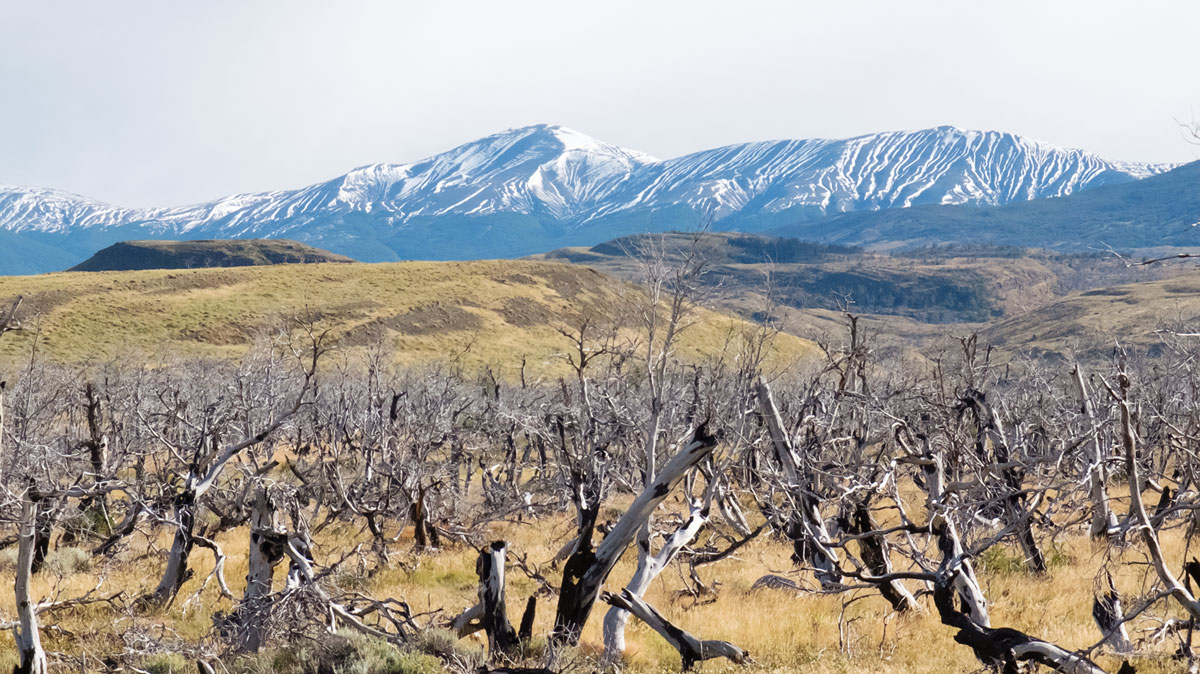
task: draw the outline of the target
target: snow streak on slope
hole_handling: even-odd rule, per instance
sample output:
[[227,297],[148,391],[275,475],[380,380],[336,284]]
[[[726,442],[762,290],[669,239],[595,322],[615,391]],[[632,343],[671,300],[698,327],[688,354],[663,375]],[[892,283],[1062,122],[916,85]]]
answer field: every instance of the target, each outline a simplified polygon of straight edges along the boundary
[[800,206],[816,207],[822,214],[938,203],[996,205],[1039,198],[1063,196],[1093,186],[1142,178],[1170,167],[1141,164],[1116,164],[1079,150],[1066,150],[1006,133],[964,131],[949,126],[920,131],[884,133],[843,140],[776,141],[729,146],[672,159],[647,168],[638,194],[626,204],[613,205],[609,213],[646,204],[685,203],[718,219],[738,212],[777,212]]
[[182,233],[219,228],[223,235],[280,234],[332,212],[386,212],[401,220],[412,216],[458,214],[474,215],[505,212],[540,214],[566,221],[598,206],[643,166],[654,163],[654,158],[603,143],[563,127],[539,125],[490,136],[413,164],[379,164],[358,168],[336,179],[297,190],[239,195],[205,204],[179,208],[134,210],[117,208],[60,192],[0,185],[0,228],[16,231],[62,232],[71,228],[136,224]]
[[68,235],[79,229],[133,227],[152,236],[281,237],[316,226],[335,231],[349,217],[368,214],[371,225],[394,234],[413,218],[521,214],[570,229],[584,229],[591,223],[682,205],[713,219],[777,213],[799,208],[811,215],[933,204],[1000,204],[1068,194],[1094,186],[1134,180],[1167,170],[1168,166],[1108,162],[1079,150],[1067,150],[1004,133],[965,131],[950,127],[869,135],[846,140],[775,141],[729,146],[664,161],[598,141],[564,127],[537,125],[489,136],[415,163],[368,165],[330,181],[295,190],[238,195],[205,204],[167,209],[121,209],[58,191],[0,186],[0,230]]

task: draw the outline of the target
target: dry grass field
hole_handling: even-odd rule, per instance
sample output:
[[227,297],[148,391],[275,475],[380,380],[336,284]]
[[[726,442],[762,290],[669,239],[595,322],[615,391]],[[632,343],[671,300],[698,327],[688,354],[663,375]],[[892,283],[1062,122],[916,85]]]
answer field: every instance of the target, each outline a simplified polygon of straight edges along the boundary
[[[375,263],[369,264],[325,264],[153,271],[69,273],[22,277],[0,277],[0,305],[20,294],[26,330],[9,335],[0,345],[0,358],[11,362],[27,358],[35,341],[39,355],[52,361],[73,362],[154,357],[163,353],[228,359],[245,353],[259,336],[268,333],[284,319],[310,312],[320,317],[320,326],[330,328],[344,351],[386,345],[408,364],[451,360],[467,369],[490,365],[512,377],[526,358],[530,374],[561,374],[567,367],[561,356],[569,343],[556,329],[573,326],[583,314],[598,322],[624,326],[626,336],[633,337],[631,306],[644,298],[635,287],[582,267],[558,263],[521,261]],[[752,325],[702,308],[678,345],[681,358],[697,360],[725,353]],[[783,334],[774,342],[775,358],[780,363],[803,360],[817,353],[810,342]]]
[[[924,613],[910,617],[898,616],[873,589],[830,595],[774,589],[750,590],[756,580],[766,574],[788,576],[803,585],[812,585],[810,575],[794,571],[789,544],[763,536],[725,562],[700,568],[702,580],[717,589],[715,595],[697,598],[680,593],[687,570],[678,562],[658,579],[646,596],[669,620],[701,637],[728,640],[748,650],[755,661],[743,668],[720,659],[699,664],[700,671],[926,674],[980,671],[970,649],[953,642],[953,630],[939,622],[929,597],[922,598]],[[1098,642],[1099,633],[1091,618],[1093,577],[1109,562],[1119,589],[1142,588],[1143,558],[1136,546],[1109,550],[1074,536],[1053,543],[1049,576],[1031,579],[1013,548],[995,547],[977,562],[981,583],[989,600],[993,626],[1014,627],[1069,648],[1086,648]],[[200,549],[194,554],[195,577],[184,585],[173,607],[146,615],[101,604],[57,615],[45,637],[48,650],[100,656],[140,642],[142,634],[179,647],[177,652],[147,652],[136,666],[150,672],[191,672],[197,649],[189,644],[206,644],[212,611],[230,611],[235,603],[221,597],[214,581],[196,594],[212,568],[212,556]],[[415,613],[438,612],[421,619],[436,625],[476,601],[475,550],[454,544],[434,552],[412,553],[410,537],[403,534],[393,548],[392,562],[374,576],[365,577],[354,554],[329,578],[332,585],[407,601]],[[49,573],[39,575],[34,593],[82,594],[103,580],[103,588],[124,588],[131,596],[154,586],[167,538],[148,541],[139,535],[126,554],[111,562],[98,562],[70,548],[52,553]],[[544,564],[572,533],[565,517],[495,525],[484,538],[508,540],[511,554],[524,555],[555,585],[562,573]],[[656,634],[634,619],[629,626],[626,664],[632,672],[678,672],[678,654]],[[225,573],[234,596],[241,597],[247,568],[248,532],[243,528],[224,533],[218,541],[228,557]],[[224,667],[237,672],[299,671],[295,649],[224,659]],[[537,585],[516,568],[508,569],[508,613],[516,619]],[[317,561],[339,559],[360,532],[343,528],[318,537]],[[597,606],[575,658],[580,668],[590,668],[600,649],[600,619],[606,606]],[[1182,671],[1169,656],[1173,646],[1169,639],[1135,660],[1139,673]],[[348,668],[340,671],[437,672],[440,660],[416,657],[400,668]],[[481,658],[485,644],[475,635],[453,646],[466,662]],[[541,597],[536,632],[546,634],[552,623],[554,598]],[[1130,623],[1130,633],[1137,642],[1160,623],[1143,617]],[[1168,559],[1183,559],[1180,536],[1168,533],[1163,540]],[[633,554],[629,551],[613,574],[613,584],[624,582],[633,571]],[[1122,658],[1101,652],[1093,658],[1110,672],[1118,669]],[[11,556],[0,558],[0,582],[11,584]],[[0,615],[12,615],[12,595],[0,594]],[[16,660],[9,641],[2,648],[3,667]],[[672,498],[659,514],[663,519],[682,506]],[[275,581],[282,585],[285,565],[281,565]]]
[[1162,332],[1196,320],[1200,315],[1200,271],[1191,271],[1171,278],[1075,292],[1038,309],[992,324],[985,332],[986,337],[1011,349],[1021,349],[1039,352],[1067,353],[1090,350],[1098,344],[1110,348],[1116,339],[1128,347],[1146,349],[1162,341]]
[[[283,318],[307,310],[332,327],[343,351],[365,350],[384,342],[408,364],[452,359],[465,369],[488,366],[511,378],[523,357],[534,376],[562,373],[567,340],[556,330],[580,315],[607,317],[626,325],[640,290],[582,267],[539,261],[494,261],[462,263],[343,264],[195,270],[57,274],[48,276],[0,278],[0,304],[17,294],[26,297],[24,329],[5,338],[0,356],[10,363],[28,357],[32,348],[47,359],[74,363],[169,354],[236,359]],[[440,631],[405,655],[355,636],[354,662],[328,664],[330,638],[250,656],[228,656],[228,642],[214,637],[213,614],[233,610],[247,583],[249,532],[245,526],[223,531],[217,540],[227,556],[224,572],[234,599],[223,597],[214,581],[212,553],[197,547],[190,558],[195,574],[164,610],[135,609],[132,599],[152,589],[161,575],[171,527],[154,526],[134,534],[123,551],[110,560],[58,542],[33,587],[36,597],[76,597],[98,586],[97,594],[124,593],[112,602],[70,609],[44,617],[44,641],[60,664],[87,653],[93,662],[124,652],[128,671],[195,672],[195,658],[223,656],[220,666],[231,672],[434,673],[445,663],[427,652],[451,653],[466,665],[480,660],[484,645],[476,636],[456,642]],[[748,650],[755,661],[741,668],[722,660],[701,663],[701,671],[924,674],[979,671],[978,661],[939,620],[927,595],[920,616],[899,616],[871,587],[832,594],[751,588],[765,574],[784,576],[812,589],[812,575],[795,570],[790,542],[764,535],[725,560],[698,571],[712,593],[689,594],[685,562],[675,562],[653,584],[646,598],[674,623],[705,639],[724,639]],[[1013,627],[1070,649],[1088,649],[1101,638],[1091,616],[1094,580],[1109,568],[1131,607],[1153,574],[1136,542],[1121,548],[1097,545],[1079,528],[1041,542],[1051,562],[1046,577],[1030,577],[1015,549],[995,545],[976,561],[995,627]],[[438,627],[477,598],[476,550],[460,541],[434,551],[414,552],[407,519],[384,523],[395,540],[384,564],[360,543],[368,539],[362,530],[342,523],[321,531],[315,538],[318,566],[343,560],[325,581],[332,587],[406,601],[422,623]],[[996,338],[1020,343],[1058,339],[1034,323],[1116,331],[1176,312],[1200,291],[1200,272],[1162,281],[1073,294],[1043,311],[993,327]],[[489,524],[473,541],[504,539],[555,587],[563,571],[546,563],[574,533],[568,513]],[[738,319],[701,309],[679,345],[682,359],[702,360],[732,353],[752,326]],[[656,634],[634,619],[629,627],[628,669],[640,673],[679,671],[678,654]],[[780,334],[770,358],[774,367],[790,367],[819,357],[813,342]],[[1170,639],[1144,645],[1135,663],[1142,673],[1181,671]],[[563,656],[581,671],[596,669],[603,606],[597,606],[578,650]],[[508,571],[508,613],[515,619],[538,585],[515,566]],[[1167,603],[1129,624],[1134,641],[1147,639],[1163,618],[1180,615]],[[1178,565],[1194,553],[1186,549],[1180,523],[1162,534],[1167,559]],[[535,633],[547,633],[553,620],[554,596],[542,596]],[[631,550],[619,563],[606,589],[618,589],[634,572]],[[0,586],[13,583],[14,549],[0,551]],[[687,508],[674,493],[656,516],[664,523]],[[1100,649],[1093,658],[1108,671],[1116,672],[1123,659]],[[631,498],[618,493],[601,517],[612,520]],[[17,661],[11,640],[0,641],[0,668]],[[11,619],[15,609],[12,593],[0,593],[0,618]],[[818,316],[833,336],[837,315],[826,311]],[[1120,512],[1124,484],[1109,485]],[[466,494],[463,502],[481,503],[481,494]],[[714,533],[706,529],[696,545],[703,545]],[[1022,329],[1040,333],[1021,342]],[[281,585],[286,565],[279,565],[276,580]]]

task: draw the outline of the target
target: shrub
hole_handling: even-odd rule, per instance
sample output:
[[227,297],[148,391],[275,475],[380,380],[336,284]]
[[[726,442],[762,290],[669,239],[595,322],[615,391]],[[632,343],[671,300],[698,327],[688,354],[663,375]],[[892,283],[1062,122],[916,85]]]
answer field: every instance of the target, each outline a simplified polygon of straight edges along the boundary
[[151,656],[142,662],[141,667],[152,674],[181,674],[186,673],[190,674],[196,670],[196,664],[179,653],[164,653]]
[[481,650],[464,645],[455,633],[447,629],[431,628],[417,634],[409,646],[415,651],[437,657],[446,662],[453,662],[472,669],[484,663],[485,659],[484,654]]
[[45,565],[51,572],[67,576],[88,571],[91,567],[91,556],[85,549],[74,547],[67,547],[53,550],[47,555]]

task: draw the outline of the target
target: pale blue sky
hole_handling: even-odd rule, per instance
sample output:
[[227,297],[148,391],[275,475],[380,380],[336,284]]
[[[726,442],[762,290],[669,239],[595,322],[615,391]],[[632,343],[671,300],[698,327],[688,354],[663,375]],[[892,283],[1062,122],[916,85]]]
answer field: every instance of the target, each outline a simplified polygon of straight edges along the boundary
[[412,161],[489,133],[540,122],[554,123],[664,158],[734,142],[780,138],[838,137],[943,124],[1010,131],[1119,160],[1190,161],[1200,157],[1200,149],[1185,142],[1174,120],[1200,116],[1199,56],[1194,47],[1200,20],[1200,2],[1024,1],[664,2],[659,0],[410,2],[267,0],[168,2],[160,0],[0,0],[0,182],[55,187],[128,206],[177,205],[239,192],[299,187],[368,163]]

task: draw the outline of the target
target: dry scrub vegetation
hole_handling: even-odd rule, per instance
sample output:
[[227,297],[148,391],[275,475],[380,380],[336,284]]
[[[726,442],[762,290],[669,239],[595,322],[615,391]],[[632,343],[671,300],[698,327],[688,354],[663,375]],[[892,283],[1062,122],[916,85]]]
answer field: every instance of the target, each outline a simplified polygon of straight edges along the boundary
[[[646,258],[640,291],[612,297],[621,323],[601,320],[599,311],[573,311],[551,327],[557,365],[541,371],[521,367],[516,344],[489,345],[486,361],[413,365],[391,339],[326,331],[320,309],[228,359],[179,355],[58,365],[33,353],[5,372],[0,408],[0,575],[15,591],[0,596],[0,616],[14,636],[3,655],[16,671],[459,672],[715,671],[912,672],[1055,669],[1077,673],[1179,671],[1197,667],[1191,644],[1200,606],[1190,588],[1200,575],[1191,547],[1198,523],[1200,412],[1195,348],[1188,337],[1168,335],[1155,359],[1117,353],[1113,360],[1061,367],[1015,362],[995,368],[988,348],[972,336],[919,368],[880,359],[852,315],[843,338],[821,345],[819,360],[787,358],[774,327],[726,321],[715,347],[682,358],[688,340],[713,329],[695,302],[705,264],[684,254],[682,264]],[[83,307],[56,314],[48,299],[40,326],[17,302],[0,316],[0,343],[37,329],[52,340]],[[198,298],[223,297],[220,312],[281,289],[266,274],[244,288],[224,282],[196,289]],[[454,265],[443,283],[458,284],[467,265]],[[504,303],[479,290],[480,308]],[[538,271],[504,262],[508,274]],[[544,277],[532,285],[546,303]],[[129,277],[153,285],[171,278]],[[510,312],[538,313],[516,302]]]

